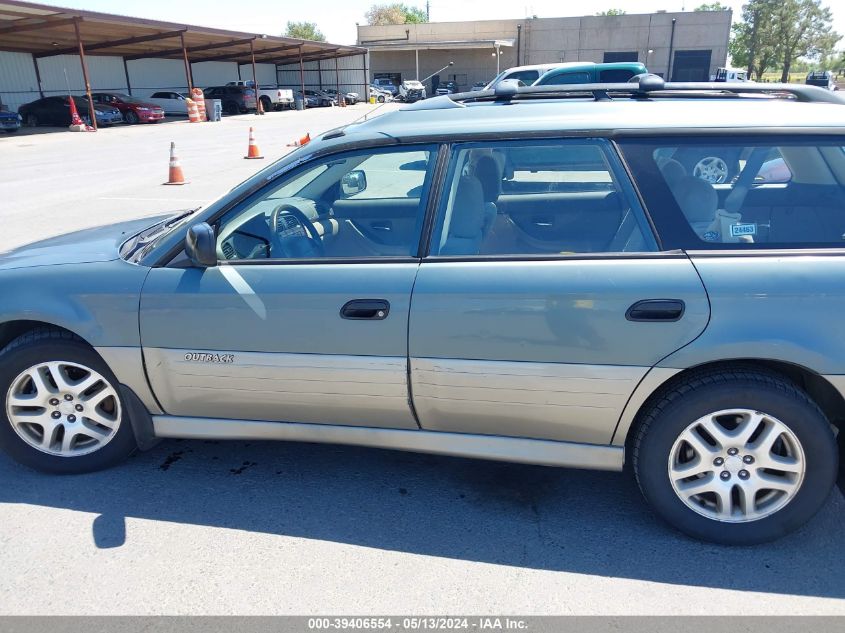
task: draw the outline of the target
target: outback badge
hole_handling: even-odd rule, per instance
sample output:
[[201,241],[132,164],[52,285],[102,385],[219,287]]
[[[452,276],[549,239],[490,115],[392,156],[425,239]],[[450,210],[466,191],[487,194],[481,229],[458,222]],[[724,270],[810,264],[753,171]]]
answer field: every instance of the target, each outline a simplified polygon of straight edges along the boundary
[[184,360],[188,362],[218,363],[222,363],[226,364],[234,362],[234,354],[203,353],[201,352],[189,352],[184,355]]

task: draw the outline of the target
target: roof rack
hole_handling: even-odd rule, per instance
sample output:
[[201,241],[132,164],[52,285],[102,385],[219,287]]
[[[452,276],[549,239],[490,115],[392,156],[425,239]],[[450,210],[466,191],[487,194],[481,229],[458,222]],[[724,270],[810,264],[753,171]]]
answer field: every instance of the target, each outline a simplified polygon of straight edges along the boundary
[[463,107],[465,103],[489,101],[508,102],[527,99],[582,98],[592,97],[595,101],[605,101],[618,99],[703,98],[723,98],[727,96],[735,97],[746,95],[769,98],[787,98],[801,102],[831,103],[845,105],[845,97],[819,87],[802,84],[795,84],[740,82],[666,82],[656,74],[637,75],[629,83],[608,83],[524,86],[513,80],[502,81],[492,90],[488,90],[447,95],[414,103],[407,109],[437,109]]

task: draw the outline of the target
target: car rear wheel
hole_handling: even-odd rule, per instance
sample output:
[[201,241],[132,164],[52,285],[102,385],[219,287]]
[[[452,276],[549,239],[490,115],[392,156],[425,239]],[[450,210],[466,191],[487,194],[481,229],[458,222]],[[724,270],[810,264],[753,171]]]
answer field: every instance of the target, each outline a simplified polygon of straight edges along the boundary
[[644,496],[657,514],[673,526],[696,538],[729,545],[750,545],[778,539],[806,523],[824,505],[836,478],[838,457],[834,436],[827,418],[807,394],[782,375],[757,369],[739,367],[696,374],[660,396],[644,414],[633,441],[633,469]]
[[4,405],[0,414],[0,446],[16,461],[41,471],[68,474],[88,472],[108,467],[128,457],[137,447],[116,378],[103,361],[90,347],[69,333],[56,330],[36,330],[16,339],[0,351],[0,392],[4,397]]
[[269,98],[265,96],[260,98],[261,107],[264,112],[268,112],[273,109],[273,105]]
[[124,118],[127,124],[136,124],[139,122],[139,118],[137,114],[131,111],[127,111],[124,116]]
[[240,114],[240,108],[236,102],[229,101],[225,105],[225,110],[227,114],[231,115],[235,115]]

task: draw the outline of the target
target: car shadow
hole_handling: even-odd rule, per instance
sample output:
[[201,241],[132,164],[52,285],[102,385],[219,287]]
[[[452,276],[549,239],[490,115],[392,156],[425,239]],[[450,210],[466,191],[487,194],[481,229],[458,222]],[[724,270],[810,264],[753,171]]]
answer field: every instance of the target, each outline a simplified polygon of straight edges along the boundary
[[165,441],[150,452],[137,454],[121,466],[99,473],[64,477],[39,474],[0,456],[0,502],[35,505],[95,513],[91,535],[97,548],[119,548],[132,536],[125,523],[126,517],[242,530],[364,546],[379,549],[526,568],[737,590],[841,598],[845,597],[845,550],[842,546],[842,517],[845,502],[838,488],[819,515],[802,530],[773,544],[735,549],[694,541],[663,525],[644,504],[632,479],[624,474],[569,470],[329,445],[255,442]]

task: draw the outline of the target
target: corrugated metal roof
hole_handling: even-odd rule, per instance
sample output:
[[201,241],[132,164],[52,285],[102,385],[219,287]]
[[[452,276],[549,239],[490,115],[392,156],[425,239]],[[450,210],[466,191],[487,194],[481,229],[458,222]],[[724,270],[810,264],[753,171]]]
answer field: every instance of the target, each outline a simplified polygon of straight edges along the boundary
[[367,53],[364,48],[219,29],[89,11],[62,8],[16,0],[0,0],[0,50],[34,53],[38,58],[64,54],[75,54],[77,45],[74,25],[79,26],[87,55],[111,55],[129,59],[156,58],[182,59],[181,36],[184,40],[191,62],[220,61],[251,62],[251,45],[255,51],[256,62],[277,63],[299,62],[300,53],[305,60],[327,59]]

